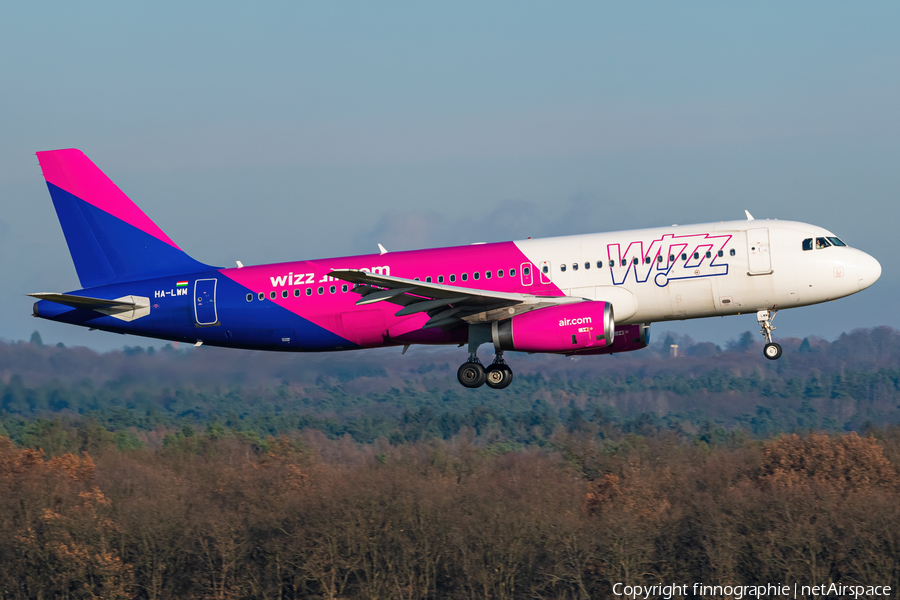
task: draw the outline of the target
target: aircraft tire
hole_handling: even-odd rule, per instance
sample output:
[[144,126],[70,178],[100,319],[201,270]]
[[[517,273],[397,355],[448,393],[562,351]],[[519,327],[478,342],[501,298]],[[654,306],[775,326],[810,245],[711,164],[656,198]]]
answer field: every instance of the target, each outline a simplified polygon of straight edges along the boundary
[[482,386],[486,380],[485,368],[479,362],[467,362],[460,366],[458,370],[458,380],[464,387],[471,388],[477,388]]
[[773,342],[765,345],[763,353],[766,358],[770,360],[777,360],[782,356],[783,352],[782,347],[778,344]]
[[513,377],[512,369],[507,365],[502,364],[491,364],[486,369],[486,384],[493,389],[502,389],[508,387],[512,381]]

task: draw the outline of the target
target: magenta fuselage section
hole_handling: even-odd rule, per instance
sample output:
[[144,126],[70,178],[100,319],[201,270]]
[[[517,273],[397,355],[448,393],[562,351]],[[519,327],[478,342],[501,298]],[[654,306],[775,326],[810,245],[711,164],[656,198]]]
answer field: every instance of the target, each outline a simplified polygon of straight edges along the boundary
[[[356,269],[379,274],[447,285],[491,291],[520,293],[544,296],[564,296],[556,285],[542,282],[534,265],[512,241],[459,247],[431,249],[294,262],[219,270],[220,274],[247,291],[243,306],[246,311],[260,310],[266,303],[276,305],[350,342],[349,347],[365,348],[402,344],[442,344],[461,343],[467,340],[467,329],[462,327],[447,331],[437,328],[421,329],[430,317],[424,313],[400,317],[394,316],[402,307],[386,301],[362,306],[356,306],[359,295],[352,292],[353,284],[327,276],[334,269]],[[299,346],[303,348],[303,339],[297,339]]]
[[611,343],[614,326],[611,304],[601,301],[585,301],[577,303],[547,307],[529,312],[498,322],[494,334],[495,342],[501,349],[531,352],[568,353],[593,348],[601,348]]

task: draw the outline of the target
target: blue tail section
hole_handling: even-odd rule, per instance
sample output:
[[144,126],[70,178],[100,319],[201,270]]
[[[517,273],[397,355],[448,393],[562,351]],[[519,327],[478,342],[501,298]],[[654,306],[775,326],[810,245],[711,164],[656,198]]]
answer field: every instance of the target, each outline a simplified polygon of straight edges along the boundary
[[85,288],[111,283],[208,270],[212,267],[193,259],[183,251],[154,223],[104,174],[81,151],[71,149],[37,153],[38,157],[81,284]]

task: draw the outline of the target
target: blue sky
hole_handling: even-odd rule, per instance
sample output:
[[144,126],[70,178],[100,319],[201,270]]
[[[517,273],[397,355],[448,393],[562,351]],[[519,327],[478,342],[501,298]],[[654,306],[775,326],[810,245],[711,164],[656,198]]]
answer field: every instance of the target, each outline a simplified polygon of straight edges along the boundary
[[[46,341],[106,348],[145,342],[33,320],[26,292],[70,290],[79,286],[33,152],[66,147],[81,148],[182,247],[199,260],[215,264],[258,263],[368,252],[378,243],[397,249],[740,218],[747,208],[758,218],[794,219],[822,225],[881,260],[885,274],[872,289],[841,301],[779,314],[777,335],[833,337],[852,328],[900,324],[895,302],[900,283],[892,257],[900,209],[900,5],[893,3],[512,3],[272,3],[262,7],[239,3],[59,3],[5,5],[0,11],[0,251],[0,338],[23,339],[38,327]],[[721,343],[757,326],[752,316],[656,326]]]

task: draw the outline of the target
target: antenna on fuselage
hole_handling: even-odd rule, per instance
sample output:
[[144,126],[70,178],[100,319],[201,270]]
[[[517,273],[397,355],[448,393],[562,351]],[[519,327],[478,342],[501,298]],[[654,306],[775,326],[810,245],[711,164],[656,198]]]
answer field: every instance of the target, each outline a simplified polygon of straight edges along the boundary
[[753,216],[749,213],[749,211],[745,209],[745,213],[748,221],[750,221],[755,220]]
[[380,251],[381,256],[382,255],[388,252],[384,247],[382,244],[379,243],[377,244]]

